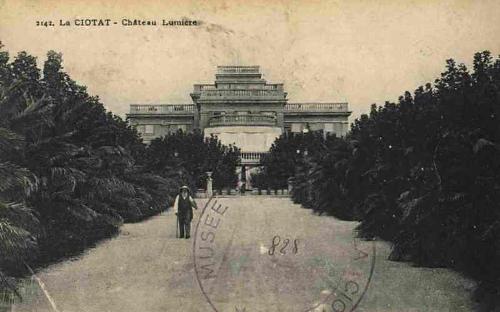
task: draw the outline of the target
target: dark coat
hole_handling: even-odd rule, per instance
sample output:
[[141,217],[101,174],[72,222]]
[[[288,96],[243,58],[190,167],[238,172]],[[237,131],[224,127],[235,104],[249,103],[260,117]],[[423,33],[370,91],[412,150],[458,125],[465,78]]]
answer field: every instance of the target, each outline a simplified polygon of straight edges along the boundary
[[195,205],[194,201],[191,196],[188,195],[185,199],[180,195],[178,195],[176,199],[177,208],[176,211],[180,220],[191,221],[193,217],[193,207],[195,207]]

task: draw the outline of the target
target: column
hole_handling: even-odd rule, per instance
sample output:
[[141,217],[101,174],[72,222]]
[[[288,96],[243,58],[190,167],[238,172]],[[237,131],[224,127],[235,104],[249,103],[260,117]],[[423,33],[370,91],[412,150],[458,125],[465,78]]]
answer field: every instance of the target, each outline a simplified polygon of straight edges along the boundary
[[251,171],[252,167],[247,166],[246,169],[245,173],[246,177],[246,188],[247,190],[252,188],[251,183],[251,173],[252,173]]
[[212,172],[207,172],[207,187],[206,191],[207,197],[211,197],[213,195],[212,182],[212,177],[211,179]]

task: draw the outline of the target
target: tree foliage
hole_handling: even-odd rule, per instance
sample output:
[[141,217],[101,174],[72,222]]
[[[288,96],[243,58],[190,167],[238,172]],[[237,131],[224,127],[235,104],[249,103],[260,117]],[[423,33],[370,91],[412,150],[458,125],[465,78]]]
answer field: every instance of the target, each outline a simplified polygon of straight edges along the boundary
[[236,146],[231,145],[227,146],[222,144],[216,137],[212,137],[204,138],[202,133],[195,131],[191,133],[186,133],[179,131],[153,140],[145,153],[144,164],[147,169],[156,172],[162,173],[171,171],[176,169],[183,178],[182,181],[186,184],[190,185],[192,189],[202,188],[206,187],[207,172],[212,172],[213,184],[214,188],[220,190],[223,188],[234,188],[237,182],[236,167],[239,163],[240,151]]
[[156,140],[147,148],[136,131],[119,117],[106,111],[98,97],[89,95],[85,87],[78,84],[64,71],[62,55],[53,51],[48,52],[42,70],[38,68],[36,58],[20,51],[12,60],[0,43],[0,291],[5,290],[5,286],[15,293],[8,276],[26,273],[26,265],[36,265],[76,253],[94,244],[98,240],[115,234],[123,222],[140,220],[160,212],[171,206],[180,186],[187,183],[194,187],[204,187],[205,171],[213,171],[215,188],[232,187],[236,181],[235,168],[239,160],[239,150],[233,146],[224,146],[215,138],[204,139],[200,133],[187,134],[179,133]]
[[322,149],[324,144],[323,135],[317,132],[309,132],[307,133],[291,134],[285,133],[275,140],[270,149],[270,153],[263,155],[261,160],[262,168],[259,174],[252,176],[252,184],[257,187],[264,189],[268,188],[273,189],[282,189],[287,188],[288,179],[294,176],[294,174],[298,167],[304,166],[304,154],[314,158]]
[[[397,103],[388,102],[379,107],[373,105],[369,115],[363,115],[353,123],[350,133],[345,139],[325,139],[320,152],[302,158],[303,166],[296,159],[292,163],[297,164],[294,176],[294,200],[321,213],[328,213],[341,218],[361,221],[358,228],[361,235],[367,238],[379,237],[394,243],[390,259],[411,261],[419,265],[449,267],[476,278],[480,283],[477,294],[487,312],[500,302],[500,58],[495,59],[486,51],[475,54],[472,73],[464,65],[448,59],[445,72],[433,83],[418,87],[413,94],[406,91]],[[278,160],[265,163],[265,172],[272,174],[270,181],[277,179],[284,184],[284,175],[278,172],[281,160],[289,171],[290,153],[283,153],[288,147],[272,149],[269,158]],[[275,146],[284,143],[297,148],[293,140],[280,138]]]
[[24,273],[24,263],[39,263],[77,252],[103,238],[115,234],[122,222],[140,220],[164,210],[173,199],[180,183],[177,175],[164,176],[146,170],[140,161],[145,153],[145,146],[136,131],[120,118],[106,111],[98,98],[88,94],[85,87],[77,84],[63,69],[61,54],[49,51],[42,72],[37,66],[36,59],[23,51],[11,60],[7,51],[0,51],[0,271],[11,274]]

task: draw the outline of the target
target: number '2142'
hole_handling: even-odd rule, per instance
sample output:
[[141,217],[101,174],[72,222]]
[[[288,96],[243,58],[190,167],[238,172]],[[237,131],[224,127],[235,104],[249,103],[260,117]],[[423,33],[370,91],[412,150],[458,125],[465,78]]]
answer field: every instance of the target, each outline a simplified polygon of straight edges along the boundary
[[276,250],[278,250],[282,255],[286,254],[287,250],[291,249],[293,254],[297,254],[298,252],[298,239],[294,239],[293,242],[293,247],[290,243],[290,239],[287,238],[282,241],[279,235],[277,235],[273,237],[271,246],[268,251],[269,256],[270,255],[274,255]]

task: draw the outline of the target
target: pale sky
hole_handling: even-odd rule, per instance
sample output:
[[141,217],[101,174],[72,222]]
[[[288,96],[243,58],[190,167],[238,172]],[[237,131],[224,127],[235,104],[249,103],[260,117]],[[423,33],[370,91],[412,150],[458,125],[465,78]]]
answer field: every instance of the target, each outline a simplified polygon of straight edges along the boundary
[[[79,83],[87,86],[90,93],[99,96],[107,109],[123,117],[132,103],[191,103],[190,93],[194,83],[213,83],[216,65],[260,65],[265,78],[271,82],[283,82],[290,102],[312,101],[329,102],[348,101],[354,117],[369,110],[371,103],[381,104],[386,100],[394,101],[406,90],[413,91],[417,86],[433,80],[442,72],[447,57],[469,64],[476,51],[489,50],[495,55],[500,54],[500,1],[356,1],[261,1],[257,0],[235,1],[98,1],[0,0],[0,39],[12,56],[22,49],[38,57],[41,65],[48,50],[62,51],[65,70]],[[122,18],[156,20],[185,18],[202,21],[202,27],[120,27]],[[36,27],[36,21],[52,20],[57,26],[61,18],[72,22],[76,18],[108,18],[119,23],[109,27]]]

